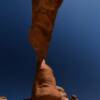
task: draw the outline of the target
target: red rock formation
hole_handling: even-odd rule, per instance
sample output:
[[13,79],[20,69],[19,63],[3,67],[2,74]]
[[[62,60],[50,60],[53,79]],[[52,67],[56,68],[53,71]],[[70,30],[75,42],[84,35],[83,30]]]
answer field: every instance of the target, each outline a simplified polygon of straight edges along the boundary
[[59,91],[57,90],[56,85],[56,81],[52,70],[48,65],[43,62],[40,68],[37,73],[35,83],[33,86],[32,100],[61,100],[61,95]]
[[[62,0],[32,0],[32,25],[30,30],[29,39],[32,46],[36,52],[37,56],[37,64],[38,68],[36,76],[35,84],[33,85],[32,100],[61,100],[61,95],[57,88],[56,87],[56,81],[51,68],[47,65],[46,65],[44,61],[42,63],[42,60],[46,58],[48,50],[50,40],[51,40],[52,33],[54,25],[54,23],[58,9],[60,6],[62,2]],[[42,65],[39,64],[43,63],[42,64]]]
[[32,46],[36,52],[37,56],[38,63],[40,64],[42,61],[44,57],[45,60],[48,51],[49,43],[51,39],[53,29],[54,23],[58,9],[60,6],[62,2],[62,0],[32,0],[32,25],[30,30],[29,39],[29,40],[32,45]]
[[52,35],[52,33],[56,16],[58,9],[60,6],[63,0],[32,0],[32,24],[29,35],[29,40],[36,53],[37,57],[37,70],[35,82],[33,86],[32,93],[32,97],[28,99],[24,99],[27,100],[68,100],[68,97],[64,90],[60,88],[56,87],[56,82],[52,69],[47,65],[43,59],[45,59],[47,55],[49,45]]

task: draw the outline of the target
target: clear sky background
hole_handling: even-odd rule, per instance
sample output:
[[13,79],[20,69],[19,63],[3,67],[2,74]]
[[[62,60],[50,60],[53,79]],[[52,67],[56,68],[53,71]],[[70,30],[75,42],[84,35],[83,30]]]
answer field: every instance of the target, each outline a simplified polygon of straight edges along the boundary
[[[58,85],[62,86],[65,88],[69,95],[74,94],[78,95],[79,99],[80,100],[100,100],[100,0],[64,0],[63,4],[59,11],[56,21],[53,33],[53,35],[49,50],[47,61],[49,65],[51,65],[54,70],[57,79]],[[23,100],[23,98],[28,97],[31,95],[32,85],[36,69],[35,62],[36,61],[35,54],[28,41],[28,31],[31,24],[31,0],[0,0],[0,95],[8,96],[8,100]]]

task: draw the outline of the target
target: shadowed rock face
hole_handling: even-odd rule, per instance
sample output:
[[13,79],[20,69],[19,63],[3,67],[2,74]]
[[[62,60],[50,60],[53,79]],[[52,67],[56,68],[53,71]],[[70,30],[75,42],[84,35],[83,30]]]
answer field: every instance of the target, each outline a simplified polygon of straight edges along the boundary
[[[45,64],[44,60],[43,63],[42,60],[46,58],[50,41],[52,36],[53,26],[54,28],[54,23],[58,9],[60,6],[62,2],[62,0],[32,0],[32,25],[30,30],[29,39],[32,46],[36,52],[37,56],[37,64],[38,68],[37,70],[36,79],[34,85],[33,84],[32,100],[61,100],[61,94],[57,88],[56,87],[56,81],[54,76],[53,73],[52,69],[46,64]],[[42,63],[42,65],[40,64]]]
[[[52,35],[52,33],[56,16],[58,9],[60,6],[63,0],[32,0],[32,25],[30,29],[29,38],[29,40],[36,53],[37,57],[37,70],[35,82],[33,86],[32,93],[32,98],[24,99],[27,100],[68,100],[68,97],[64,90],[60,88],[60,89],[56,87],[56,82],[52,69],[46,64],[44,63],[46,62],[42,60],[45,59],[47,55],[49,45]],[[42,62],[42,66],[41,64]],[[72,100],[74,100],[73,98]]]
[[32,46],[36,52],[37,56],[37,59],[40,65],[41,61],[42,63],[43,58],[45,59],[46,56],[48,51],[49,43],[51,39],[53,29],[54,23],[58,9],[60,6],[62,2],[62,0],[32,0],[32,25],[30,31],[29,38],[30,42],[32,45]]
[[78,97],[76,95],[72,95],[71,98],[71,100],[78,100]]
[[56,86],[56,81],[52,70],[51,67],[48,66],[45,62],[45,60],[43,60],[42,63],[39,68],[41,69],[38,69],[36,76],[35,84],[33,86],[32,100],[68,100],[68,97],[63,88]]

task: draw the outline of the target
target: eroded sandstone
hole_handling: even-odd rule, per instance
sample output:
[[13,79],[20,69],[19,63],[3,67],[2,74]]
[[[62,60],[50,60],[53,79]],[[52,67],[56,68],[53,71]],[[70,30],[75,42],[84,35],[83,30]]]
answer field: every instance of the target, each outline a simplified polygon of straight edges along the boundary
[[58,9],[60,6],[63,0],[32,0],[32,24],[29,35],[29,40],[37,55],[37,60],[39,64],[42,62],[43,58],[45,59],[47,55],[49,44],[52,36],[52,32],[53,30],[54,24],[56,17],[56,16]]
[[[62,89],[61,89],[56,86],[57,84],[56,85],[56,80],[52,69],[50,68],[52,67],[50,67],[43,61],[41,65],[39,70],[37,72],[36,78],[35,82],[33,86],[32,99],[33,100],[67,100],[67,97],[68,99],[66,92],[65,94],[64,89],[62,92]],[[66,97],[66,99],[63,98]]]

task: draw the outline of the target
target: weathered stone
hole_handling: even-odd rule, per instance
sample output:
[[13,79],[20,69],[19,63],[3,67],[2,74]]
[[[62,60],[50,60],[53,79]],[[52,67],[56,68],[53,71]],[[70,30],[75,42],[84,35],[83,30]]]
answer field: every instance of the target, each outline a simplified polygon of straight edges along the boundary
[[[37,59],[37,69],[36,78],[33,86],[32,93],[32,97],[25,100],[68,100],[68,97],[63,88],[59,87],[56,86],[56,81],[52,70],[46,63],[45,65],[45,61],[43,61],[44,58],[45,60],[47,55],[48,49],[52,35],[54,24],[57,12],[63,0],[32,0],[32,25],[30,29],[29,38],[29,40],[36,53]],[[76,100],[78,99],[73,99],[73,96],[71,100]]]
[[7,97],[3,96],[0,96],[0,100],[7,100]]
[[57,90],[56,85],[56,81],[52,70],[46,63],[42,69],[40,66],[40,71],[39,69],[36,76],[36,80],[34,85],[33,86],[32,100],[61,100],[61,95],[59,91]]
[[49,43],[51,39],[53,29],[54,23],[58,9],[60,6],[62,2],[62,0],[32,0],[32,25],[30,30],[29,39],[29,40],[32,45],[32,46],[36,52],[37,56],[38,63],[40,64],[42,61],[44,57],[45,60],[48,51]]
[[78,100],[78,97],[76,95],[72,95],[71,98],[71,100]]

